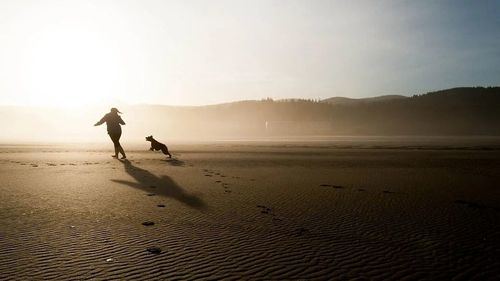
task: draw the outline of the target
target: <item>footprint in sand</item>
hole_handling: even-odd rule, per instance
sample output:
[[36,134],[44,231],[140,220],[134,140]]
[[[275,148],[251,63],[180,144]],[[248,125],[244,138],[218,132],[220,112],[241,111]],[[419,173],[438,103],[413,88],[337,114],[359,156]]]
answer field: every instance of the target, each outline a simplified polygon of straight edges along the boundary
[[149,188],[156,188],[156,186],[152,185],[150,185]]
[[458,204],[464,205],[470,208],[475,209],[479,209],[487,207],[483,205],[482,204],[468,201],[462,200],[455,200],[454,202]]
[[152,193],[149,193],[145,195],[149,196],[156,196],[156,194]]
[[296,229],[295,230],[294,232],[295,236],[303,236],[305,234],[309,233],[309,230],[307,228],[301,227]]
[[345,187],[338,185],[324,184],[320,184],[320,187],[330,187],[338,189],[341,189]]
[[166,206],[163,204],[158,204],[157,207],[163,208]]
[[256,207],[261,209],[261,213],[264,214],[268,214],[274,216],[274,214],[272,208],[267,207],[263,205],[256,205],[258,206]]
[[32,167],[37,167],[39,166],[35,164],[31,164]]
[[225,194],[226,193],[230,193],[232,192],[229,188],[229,184],[225,183],[223,183],[221,184],[224,189]]
[[153,226],[155,223],[151,221],[146,221],[142,223],[142,225],[147,226]]
[[367,190],[360,188],[356,190],[362,192]]
[[156,254],[160,254],[162,252],[161,248],[157,247],[150,247],[146,249],[149,253]]
[[383,190],[382,193],[387,194],[395,194],[396,192],[391,191],[387,190]]

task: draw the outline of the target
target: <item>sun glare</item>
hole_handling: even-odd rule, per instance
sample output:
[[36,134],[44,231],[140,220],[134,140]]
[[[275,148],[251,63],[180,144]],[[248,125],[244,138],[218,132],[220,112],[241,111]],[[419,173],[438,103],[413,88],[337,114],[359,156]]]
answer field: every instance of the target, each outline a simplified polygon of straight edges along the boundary
[[56,28],[38,35],[34,40],[31,51],[30,65],[27,66],[29,73],[27,78],[28,88],[30,95],[30,103],[39,106],[70,106],[93,105],[109,102],[117,98],[113,85],[117,82],[118,65],[116,56],[110,51],[108,43],[96,33],[82,30]]

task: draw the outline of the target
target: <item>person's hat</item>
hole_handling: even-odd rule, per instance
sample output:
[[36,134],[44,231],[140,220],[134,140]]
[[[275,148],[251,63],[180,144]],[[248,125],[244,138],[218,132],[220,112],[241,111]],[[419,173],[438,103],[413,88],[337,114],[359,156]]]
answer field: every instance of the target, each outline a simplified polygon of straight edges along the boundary
[[123,112],[121,112],[116,108],[113,107],[113,109],[112,107],[110,111],[112,112],[116,112],[121,114]]

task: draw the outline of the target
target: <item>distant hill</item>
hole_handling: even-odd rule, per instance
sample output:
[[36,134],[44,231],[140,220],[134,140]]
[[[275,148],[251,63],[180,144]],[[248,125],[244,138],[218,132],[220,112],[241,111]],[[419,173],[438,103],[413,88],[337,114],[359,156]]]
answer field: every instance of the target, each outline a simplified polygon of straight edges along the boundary
[[344,97],[333,97],[322,100],[321,101],[321,102],[325,102],[331,104],[346,104],[365,103],[376,102],[393,100],[402,99],[408,98],[408,97],[401,95],[385,95],[381,96],[365,98],[361,98],[357,99]]
[[203,135],[245,136],[280,135],[435,135],[500,135],[500,87],[468,87],[443,90],[410,97],[398,96],[386,96],[355,100],[355,102],[331,103],[322,101],[298,100],[275,101],[271,100],[234,102],[227,104],[188,108],[164,109],[163,115],[166,120],[189,120],[192,125],[185,128],[195,128]]
[[[124,130],[124,138],[142,141],[146,135],[152,134],[160,139],[180,138],[185,139],[205,139],[225,137],[239,137],[333,135],[375,135],[384,136],[399,135],[444,136],[461,135],[465,136],[478,135],[500,136],[500,87],[469,87],[443,90],[410,97],[398,96],[387,96],[365,99],[347,99],[355,101],[341,102],[336,97],[332,101],[288,100],[274,101],[270,99],[258,101],[243,101],[216,105],[187,107],[158,105],[136,105],[119,109],[124,112],[123,117],[127,124]],[[104,128],[95,128],[91,126],[109,109],[105,108],[80,110],[37,109],[22,107],[0,107],[0,140],[32,139],[61,140],[103,140]]]

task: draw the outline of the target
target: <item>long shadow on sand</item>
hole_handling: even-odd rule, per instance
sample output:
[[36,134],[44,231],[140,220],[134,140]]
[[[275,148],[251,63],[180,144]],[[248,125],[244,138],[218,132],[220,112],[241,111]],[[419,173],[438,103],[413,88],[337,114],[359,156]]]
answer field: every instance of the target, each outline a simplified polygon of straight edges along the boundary
[[171,198],[181,202],[193,208],[200,209],[204,209],[206,206],[202,199],[192,194],[187,193],[169,177],[167,176],[158,177],[147,170],[136,167],[128,160],[119,160],[124,166],[126,172],[135,179],[136,182],[123,180],[118,180],[112,179],[111,181],[126,185],[148,192],[153,192],[158,195]]

